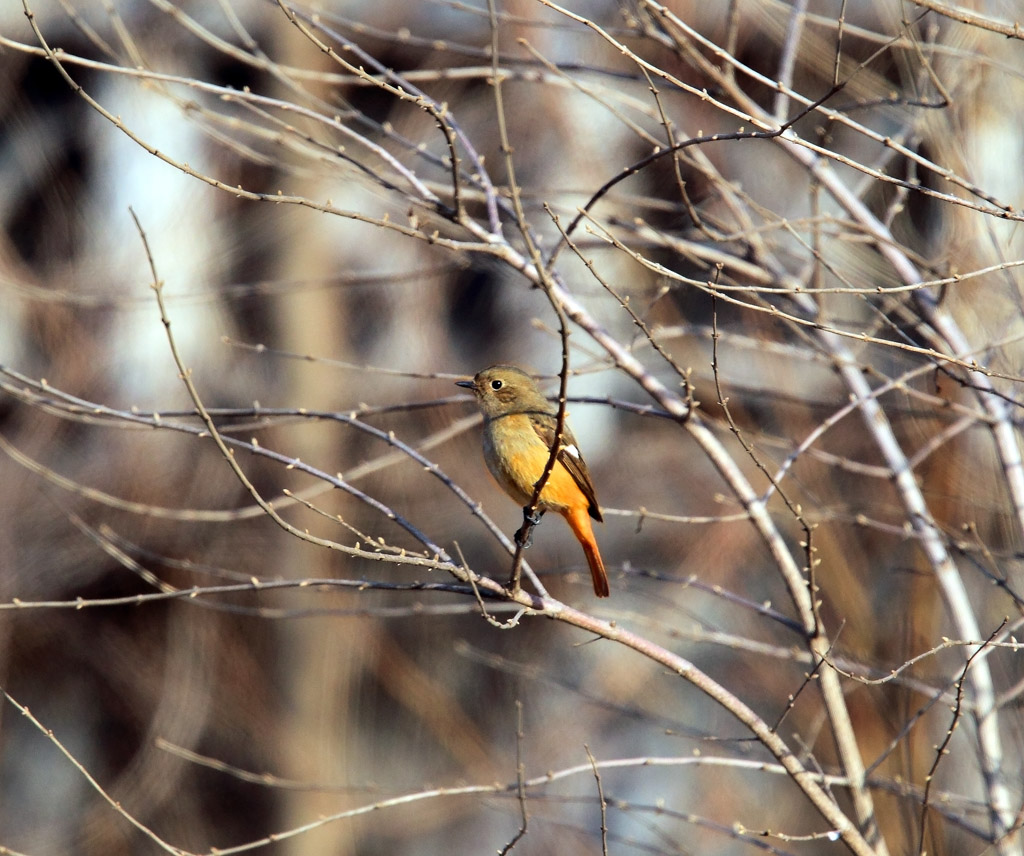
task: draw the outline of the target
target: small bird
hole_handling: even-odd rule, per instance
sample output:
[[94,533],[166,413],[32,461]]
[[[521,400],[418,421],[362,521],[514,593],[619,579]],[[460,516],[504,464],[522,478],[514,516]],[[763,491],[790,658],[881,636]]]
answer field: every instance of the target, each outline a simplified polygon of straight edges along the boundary
[[[483,452],[488,469],[508,495],[525,506],[529,503],[550,456],[557,428],[557,410],[545,397],[529,375],[517,367],[508,365],[494,365],[480,372],[470,381],[459,381],[455,384],[473,391],[484,417]],[[588,469],[567,424],[563,424],[562,436],[555,463],[539,497],[538,512],[553,511],[563,516],[582,546],[590,569],[595,594],[599,597],[609,596],[608,578],[589,519],[603,520]]]

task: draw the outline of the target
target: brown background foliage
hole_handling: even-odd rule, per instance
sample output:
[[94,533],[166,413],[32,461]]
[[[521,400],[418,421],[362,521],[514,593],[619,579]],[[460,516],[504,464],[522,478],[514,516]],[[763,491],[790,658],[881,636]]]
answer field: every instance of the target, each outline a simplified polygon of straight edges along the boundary
[[[478,418],[452,381],[498,361],[538,370],[554,394],[562,364],[558,311],[569,311],[569,411],[607,514],[598,536],[612,580],[612,598],[593,600],[580,550],[559,520],[544,520],[526,557],[550,594],[540,612],[564,601],[687,659],[763,719],[825,787],[876,853],[1020,853],[1023,661],[1013,642],[1021,619],[1022,501],[1019,464],[1022,44],[1007,26],[1013,4],[988,4],[977,19],[929,3],[571,3],[343,3],[327,9],[250,1],[69,3],[0,11],[0,176],[0,685],[0,849],[36,854],[209,853],[451,853],[827,853],[847,849],[769,750],[703,689],[595,628],[526,615],[505,631],[483,620],[470,588],[445,570],[376,561],[366,552],[443,550],[480,576],[505,581],[510,552],[452,488],[458,484],[509,535],[522,518],[489,481],[479,455]],[[202,430],[161,323],[143,236],[162,287],[171,332],[193,381],[254,489],[299,530],[364,551],[354,556],[301,540],[270,519]],[[810,642],[780,554],[805,573],[828,656]],[[583,206],[587,212],[543,276],[531,264],[531,244],[546,259]],[[842,708],[867,776],[861,787],[842,748]],[[401,519],[323,480],[333,474]],[[829,705],[819,685],[825,672],[844,692]],[[498,596],[487,602],[497,620],[516,613]],[[689,423],[665,408],[700,402]],[[435,463],[443,480],[388,436]],[[55,59],[106,117],[61,77]]]

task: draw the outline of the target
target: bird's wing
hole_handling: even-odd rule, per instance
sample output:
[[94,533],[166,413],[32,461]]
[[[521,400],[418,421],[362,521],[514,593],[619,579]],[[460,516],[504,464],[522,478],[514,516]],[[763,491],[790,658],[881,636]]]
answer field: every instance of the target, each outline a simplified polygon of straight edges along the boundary
[[[583,493],[589,504],[588,510],[591,517],[599,521],[603,520],[596,497],[596,493],[587,466],[577,445],[575,438],[567,425],[563,425],[561,443],[556,460],[564,466]],[[551,448],[554,442],[557,424],[557,418],[553,414],[541,412],[532,412],[528,414],[532,427],[547,449]]]

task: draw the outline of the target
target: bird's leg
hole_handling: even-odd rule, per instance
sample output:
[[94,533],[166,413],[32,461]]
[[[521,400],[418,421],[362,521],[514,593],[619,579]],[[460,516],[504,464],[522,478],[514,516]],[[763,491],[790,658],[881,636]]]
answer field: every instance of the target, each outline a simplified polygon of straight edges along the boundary
[[507,588],[516,597],[520,590],[520,578],[522,554],[524,550],[530,547],[532,543],[532,529],[539,524],[545,511],[528,505],[523,508],[524,521],[520,529],[516,531],[514,538],[517,546],[513,563],[513,568]]
[[532,510],[530,506],[525,506],[523,510],[524,516],[524,522],[522,526],[515,534],[515,541],[517,545],[521,545],[525,549],[529,548],[532,544],[532,529],[539,524],[544,513],[544,510]]

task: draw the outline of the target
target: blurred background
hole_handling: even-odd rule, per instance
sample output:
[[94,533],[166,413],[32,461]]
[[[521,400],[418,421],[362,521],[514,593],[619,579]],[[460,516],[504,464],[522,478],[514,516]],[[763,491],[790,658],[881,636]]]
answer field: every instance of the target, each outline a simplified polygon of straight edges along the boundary
[[[510,552],[451,487],[458,484],[509,537],[523,517],[486,475],[474,405],[452,382],[498,361],[524,365],[555,394],[562,350],[556,306],[570,309],[570,413],[606,515],[597,532],[613,595],[596,601],[581,550],[560,520],[544,519],[526,559],[553,596],[687,657],[762,716],[812,770],[841,776],[834,729],[780,564],[723,474],[709,441],[765,501],[780,541],[813,587],[878,817],[876,852],[1020,853],[1023,661],[1012,640],[1021,619],[1020,389],[1024,56],[1011,2],[976,3],[967,19],[927,2],[539,3],[302,3],[43,0],[0,9],[0,684],[0,851],[37,854],[259,853],[300,854],[575,853],[834,853],[846,848],[749,731],[707,696],[634,651],[569,626],[528,616],[504,631],[483,620],[476,599],[445,571],[355,557],[298,539],[269,518],[200,428],[151,287],[155,266],[175,347],[253,486],[294,527],[346,545],[422,552],[435,544],[485,577],[507,579]],[[394,511],[422,538],[369,503],[285,462],[296,458]],[[555,294],[526,271],[532,247],[550,262]],[[683,425],[664,406],[689,395],[701,421]],[[446,481],[388,441],[388,433],[438,466]],[[749,136],[790,121],[789,138]],[[843,781],[829,792],[854,817]],[[569,245],[551,252],[583,208]]]

